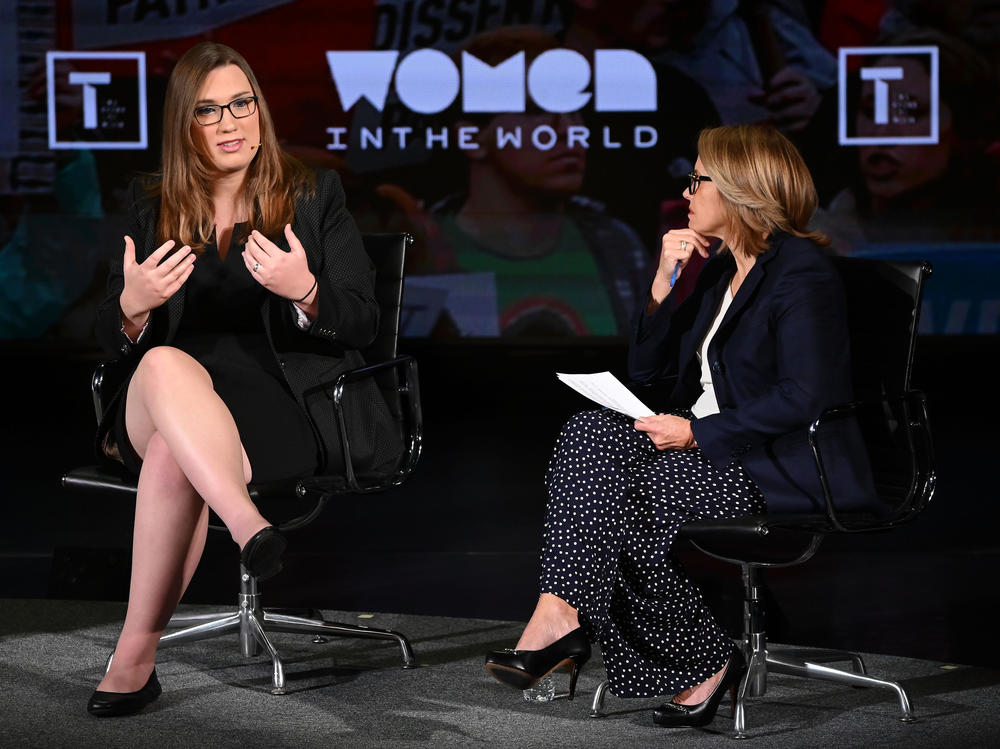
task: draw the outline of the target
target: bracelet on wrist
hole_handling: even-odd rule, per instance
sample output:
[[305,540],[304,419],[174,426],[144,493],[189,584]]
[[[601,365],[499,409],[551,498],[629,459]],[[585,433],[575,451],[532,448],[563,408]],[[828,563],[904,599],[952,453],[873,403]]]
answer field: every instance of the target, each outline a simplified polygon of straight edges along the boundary
[[291,300],[295,303],[300,303],[306,300],[312,293],[316,288],[318,284],[318,280],[314,275],[314,283],[305,294],[301,298]]

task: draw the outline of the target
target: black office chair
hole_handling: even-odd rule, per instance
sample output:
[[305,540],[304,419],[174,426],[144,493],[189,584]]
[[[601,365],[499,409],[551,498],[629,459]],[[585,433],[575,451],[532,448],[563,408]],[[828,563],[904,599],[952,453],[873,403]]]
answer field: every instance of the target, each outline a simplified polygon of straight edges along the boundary
[[[766,641],[760,579],[762,569],[798,565],[813,557],[826,535],[887,531],[913,519],[929,502],[936,486],[932,449],[924,395],[909,388],[924,283],[932,271],[928,263],[839,258],[835,260],[847,291],[852,371],[855,402],[826,410],[808,429],[809,442],[825,497],[825,512],[812,514],[769,514],[728,519],[698,521],[685,525],[679,534],[703,553],[741,566],[744,594],[742,648],[749,668],[739,687],[734,714],[734,738],[746,738],[744,698],[764,695],[769,672],[821,679],[859,687],[879,687],[892,690],[898,698],[904,723],[915,720],[907,692],[896,682],[867,675],[862,657],[854,652],[813,649],[769,649]],[[855,419],[863,435],[879,498],[884,504],[884,512],[839,511],[837,497],[833,495],[824,462],[822,437],[827,426],[842,419]],[[609,682],[601,683],[592,700],[591,717],[600,717]],[[851,672],[824,664],[849,661]]]
[[[397,354],[406,249],[413,240],[409,234],[363,234],[364,246],[376,268],[376,295],[381,314],[377,339],[362,353],[369,365],[343,374],[335,381],[317,386],[331,401],[338,416],[338,427],[346,468],[345,475],[313,476],[282,482],[249,485],[249,493],[255,503],[279,501],[284,507],[290,507],[294,517],[276,525],[282,532],[301,528],[316,519],[330,500],[341,495],[380,492],[403,483],[414,469],[420,455],[422,442],[422,421],[417,366],[413,357]],[[273,663],[273,694],[285,693],[284,664],[267,634],[274,632],[311,634],[318,639],[329,635],[394,640],[400,648],[404,668],[414,667],[414,656],[407,638],[399,632],[325,621],[313,608],[304,617],[291,612],[263,609],[258,580],[240,564],[240,591],[235,612],[223,615],[210,614],[172,617],[169,627],[184,627],[161,636],[161,648],[232,633],[238,634],[242,653],[249,658],[266,649]],[[392,474],[377,480],[360,479],[353,470],[352,448],[342,406],[349,397],[348,385],[368,377],[374,377],[395,419],[405,449]],[[100,465],[72,470],[61,479],[65,488],[125,496],[134,500],[137,485],[131,476]],[[99,365],[91,383],[98,420],[102,412],[102,390],[111,390],[113,363]],[[214,530],[225,530],[224,526],[212,525]]]

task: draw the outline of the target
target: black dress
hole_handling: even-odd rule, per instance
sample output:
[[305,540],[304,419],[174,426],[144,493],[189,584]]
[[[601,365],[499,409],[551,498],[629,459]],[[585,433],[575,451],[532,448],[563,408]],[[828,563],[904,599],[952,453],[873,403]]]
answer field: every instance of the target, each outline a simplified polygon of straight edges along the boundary
[[[185,303],[177,333],[171,345],[188,353],[209,372],[215,390],[232,414],[251,465],[254,481],[261,482],[314,473],[318,465],[318,446],[310,422],[295,400],[282,375],[266,335],[261,312],[261,301],[268,292],[255,281],[245,266],[238,246],[234,241],[224,260],[220,257],[215,243],[211,242],[195,262],[194,268],[184,287]],[[141,461],[129,442],[125,427],[125,394],[119,401],[112,431],[125,465],[131,472],[138,473]],[[239,236],[241,226],[234,227],[234,236]]]

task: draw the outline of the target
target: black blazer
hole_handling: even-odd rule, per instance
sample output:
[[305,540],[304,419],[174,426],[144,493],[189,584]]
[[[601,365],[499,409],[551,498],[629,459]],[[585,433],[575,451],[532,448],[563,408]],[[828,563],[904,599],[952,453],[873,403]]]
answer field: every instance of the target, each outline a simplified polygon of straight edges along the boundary
[[[307,332],[297,326],[291,302],[268,293],[261,306],[262,321],[277,362],[294,397],[309,416],[318,437],[320,467],[337,473],[342,462],[335,418],[329,398],[314,386],[335,380],[339,373],[365,365],[359,350],[373,342],[377,331],[379,311],[374,294],[374,269],[362,245],[360,233],[346,208],[344,190],[335,171],[319,170],[317,174],[314,194],[297,199],[292,227],[305,250],[310,270],[318,280],[319,313]],[[149,327],[138,343],[132,344],[121,330],[119,298],[124,286],[122,252],[116,252],[111,259],[106,298],[98,308],[96,331],[99,342],[112,357],[123,361],[133,369],[147,350],[156,345],[167,345],[174,339],[184,308],[185,286],[151,313]],[[355,469],[362,475],[377,473],[384,464],[392,463],[403,447],[391,425],[391,417],[373,381],[354,386],[359,392],[348,397],[347,420],[357,458]],[[136,261],[141,262],[157,248],[156,232],[159,204],[146,196],[138,178],[130,186],[129,234],[136,244]],[[286,252],[290,250],[283,232],[268,238]],[[104,417],[113,414],[120,392],[108,405]],[[107,432],[109,418],[103,418],[101,431]]]
[[[692,420],[691,428],[698,445],[712,463],[722,468],[737,459],[762,490],[770,511],[823,511],[825,502],[807,439],[806,428],[825,408],[852,400],[845,293],[833,264],[812,241],[777,233],[744,280],[709,346],[708,356],[720,413]],[[675,309],[670,297],[651,315],[639,309],[629,351],[629,375],[642,384],[675,377],[668,407],[690,408],[702,393],[697,351],[709,329],[736,266],[730,253],[712,258],[703,269],[690,296]],[[867,460],[855,423],[845,422],[820,436],[828,471],[833,479],[838,509],[873,508],[876,501]]]

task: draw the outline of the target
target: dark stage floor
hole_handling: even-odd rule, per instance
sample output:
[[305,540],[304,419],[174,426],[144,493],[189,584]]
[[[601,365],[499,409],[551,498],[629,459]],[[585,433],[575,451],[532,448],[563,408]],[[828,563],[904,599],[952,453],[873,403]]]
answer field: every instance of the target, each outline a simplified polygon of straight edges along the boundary
[[[620,371],[625,351],[620,345],[520,346],[410,344],[420,363],[426,425],[424,457],[409,484],[391,493],[351,501],[329,509],[313,526],[293,535],[285,572],[266,587],[268,604],[515,620],[526,618],[534,603],[544,494],[542,478],[554,438],[564,418],[587,403],[556,381],[554,371]],[[795,644],[835,647],[992,667],[1000,667],[1000,656],[991,645],[992,613],[999,605],[1000,547],[996,540],[1000,508],[988,471],[1000,447],[994,377],[998,360],[996,339],[922,339],[914,381],[928,393],[939,467],[939,489],[933,503],[915,523],[885,535],[830,539],[814,559],[801,567],[771,572],[767,585],[776,602],[768,625],[772,639]],[[95,354],[9,346],[1,352],[6,398],[0,482],[6,516],[0,546],[0,598],[80,598],[124,600],[127,590],[131,508],[117,500],[69,494],[59,489],[59,476],[68,468],[90,462],[93,416],[88,389]],[[235,547],[225,534],[213,534],[187,602],[233,604],[237,587]],[[739,613],[737,571],[687,550],[682,556],[725,622],[735,627]]]

